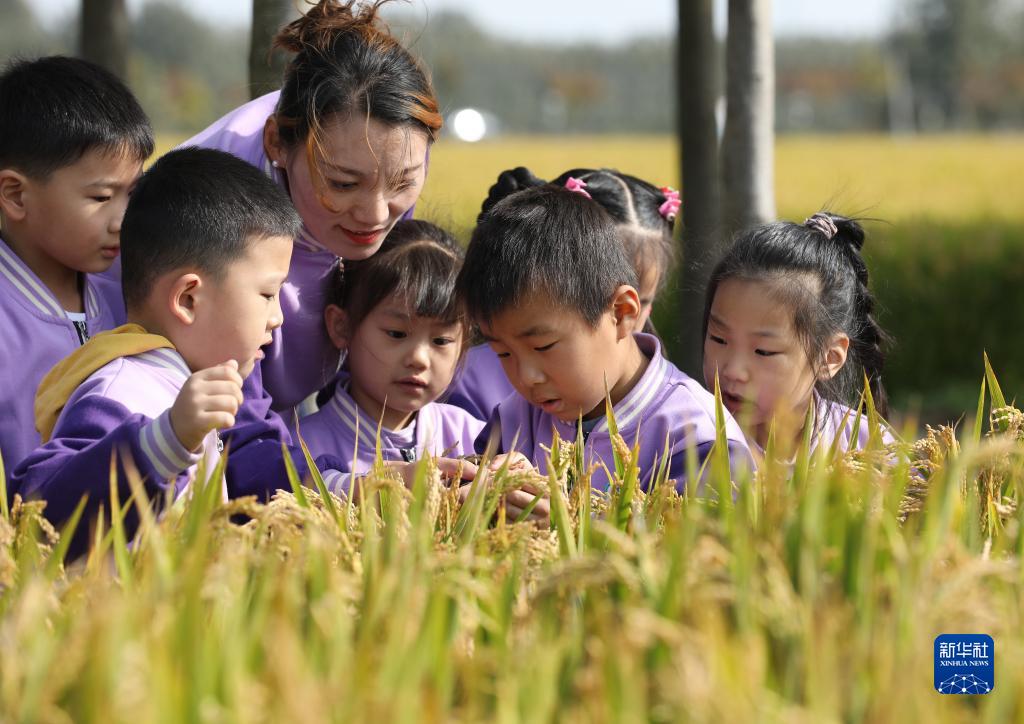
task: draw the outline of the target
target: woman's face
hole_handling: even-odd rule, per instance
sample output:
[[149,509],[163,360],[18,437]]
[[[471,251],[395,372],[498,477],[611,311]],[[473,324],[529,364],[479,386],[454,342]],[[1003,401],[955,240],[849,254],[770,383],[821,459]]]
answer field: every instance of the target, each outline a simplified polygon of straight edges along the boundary
[[316,240],[338,256],[354,260],[367,258],[376,252],[392,227],[418,200],[425,180],[428,137],[424,130],[406,126],[391,126],[371,118],[353,118],[333,120],[325,125],[310,162],[304,142],[287,149],[282,145],[274,116],[267,120],[265,145],[268,155],[286,175],[290,196],[307,229]]

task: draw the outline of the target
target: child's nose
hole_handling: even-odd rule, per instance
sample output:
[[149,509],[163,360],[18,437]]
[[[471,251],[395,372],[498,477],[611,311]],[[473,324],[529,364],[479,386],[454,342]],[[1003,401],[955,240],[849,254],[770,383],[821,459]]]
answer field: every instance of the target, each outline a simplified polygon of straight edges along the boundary
[[283,313],[280,302],[280,293],[278,293],[273,300],[267,326],[268,330],[272,330],[280,327],[283,323]]
[[427,344],[415,344],[409,351],[407,356],[406,363],[407,366],[414,369],[426,369],[429,365],[429,349]]
[[749,369],[742,359],[737,356],[730,356],[720,362],[719,369],[720,377],[724,380],[735,383],[746,383],[749,379]]
[[537,385],[546,381],[546,376],[539,365],[533,364],[528,361],[519,362],[518,370],[521,381],[527,386]]

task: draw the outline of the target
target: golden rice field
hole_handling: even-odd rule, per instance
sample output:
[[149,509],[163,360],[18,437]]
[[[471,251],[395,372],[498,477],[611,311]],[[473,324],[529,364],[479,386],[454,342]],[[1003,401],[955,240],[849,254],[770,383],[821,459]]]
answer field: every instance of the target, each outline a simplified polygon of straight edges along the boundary
[[[824,206],[899,223],[922,217],[951,221],[980,218],[1024,220],[1024,185],[1019,177],[1024,166],[1024,135],[892,137],[872,135],[779,137],[776,146],[776,197],[780,218],[802,218]],[[420,206],[427,217],[463,231],[471,227],[486,192],[500,171],[523,164],[542,177],[552,177],[572,167],[612,167],[661,184],[679,186],[678,143],[670,136],[571,136],[567,137],[507,137],[471,144],[444,139],[431,150],[430,173]],[[184,139],[167,136],[160,138],[158,154]]]
[[[95,544],[87,559],[62,567],[62,538],[39,516],[39,504],[0,499],[0,709],[3,721],[46,722],[793,722],[1010,722],[1024,718],[1024,506],[1024,415],[1006,403],[990,375],[988,404],[957,430],[932,430],[925,439],[843,455],[823,446],[816,455],[799,450],[792,474],[777,464],[730,482],[724,444],[711,453],[709,480],[699,495],[680,496],[661,476],[648,493],[640,492],[628,444],[619,437],[613,487],[606,495],[592,490],[573,446],[555,445],[550,476],[504,471],[476,484],[463,506],[426,462],[411,492],[380,469],[366,480],[360,505],[297,486],[263,506],[249,499],[220,504],[220,483],[208,484],[158,519],[150,511],[135,480],[136,502],[111,502],[114,517],[92,534]],[[982,633],[993,638],[994,689],[983,695],[942,695],[933,686],[934,639],[945,633]],[[551,492],[551,525],[512,521],[503,514],[502,492],[527,482]],[[139,537],[130,545],[121,517],[131,504],[142,509]]]

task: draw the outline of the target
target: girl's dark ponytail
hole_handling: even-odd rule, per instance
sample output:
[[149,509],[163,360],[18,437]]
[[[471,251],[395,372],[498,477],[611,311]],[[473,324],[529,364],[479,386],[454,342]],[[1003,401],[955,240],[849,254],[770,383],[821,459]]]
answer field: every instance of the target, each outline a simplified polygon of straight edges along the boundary
[[830,241],[839,245],[856,278],[853,311],[855,317],[849,331],[851,352],[866,377],[876,408],[883,417],[888,416],[888,400],[881,376],[890,339],[874,318],[875,300],[869,289],[869,271],[861,253],[866,236],[862,225],[856,220],[827,212],[820,212],[806,220],[805,225],[821,233]]
[[478,220],[486,214],[498,202],[510,195],[524,189],[544,185],[546,181],[537,177],[528,168],[520,166],[513,169],[502,171],[495,182],[488,190],[488,195],[482,205]]

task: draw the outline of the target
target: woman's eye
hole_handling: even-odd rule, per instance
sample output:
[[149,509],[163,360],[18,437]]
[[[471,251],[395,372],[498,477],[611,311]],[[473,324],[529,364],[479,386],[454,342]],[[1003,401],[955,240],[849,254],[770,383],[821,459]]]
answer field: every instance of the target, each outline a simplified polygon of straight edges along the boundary
[[720,345],[725,345],[725,339],[712,334],[708,334],[708,338],[713,342]]
[[396,330],[384,330],[386,335],[394,339],[402,339],[407,336],[404,331]]

